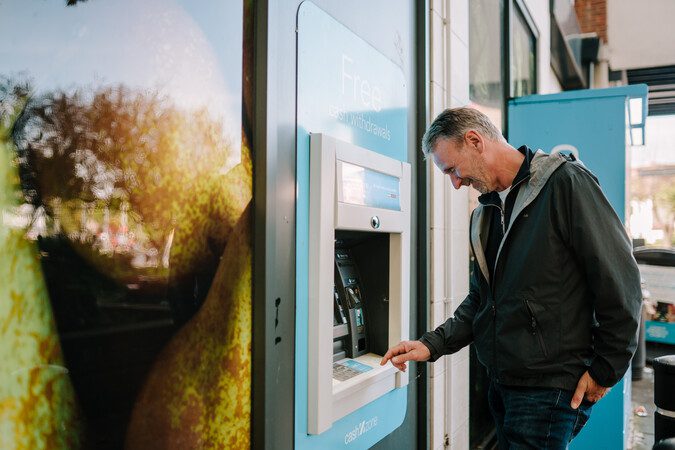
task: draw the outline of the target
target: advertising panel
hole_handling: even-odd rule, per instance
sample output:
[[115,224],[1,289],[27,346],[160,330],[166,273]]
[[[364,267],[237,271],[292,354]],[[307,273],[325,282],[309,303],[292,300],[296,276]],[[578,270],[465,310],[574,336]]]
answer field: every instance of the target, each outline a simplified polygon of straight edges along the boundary
[[0,311],[0,449],[78,449],[249,448],[250,435],[251,371],[251,207],[252,193],[250,76],[252,48],[250,22],[252,2],[131,1],[111,2],[51,2],[9,0],[0,4]]

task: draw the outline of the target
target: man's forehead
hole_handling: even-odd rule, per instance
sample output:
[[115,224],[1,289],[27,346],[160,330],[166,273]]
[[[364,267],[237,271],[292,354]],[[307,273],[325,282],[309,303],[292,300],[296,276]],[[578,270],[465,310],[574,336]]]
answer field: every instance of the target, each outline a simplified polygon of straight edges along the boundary
[[445,145],[436,145],[435,150],[432,154],[434,163],[439,169],[444,170],[448,167],[452,165],[452,156]]

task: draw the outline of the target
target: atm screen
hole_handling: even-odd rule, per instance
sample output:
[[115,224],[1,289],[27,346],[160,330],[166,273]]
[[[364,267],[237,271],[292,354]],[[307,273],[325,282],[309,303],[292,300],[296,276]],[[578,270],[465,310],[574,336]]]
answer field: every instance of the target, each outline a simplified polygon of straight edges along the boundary
[[341,162],[342,168],[342,201],[346,203],[392,210],[401,211],[400,196],[400,179],[396,177],[345,162]]

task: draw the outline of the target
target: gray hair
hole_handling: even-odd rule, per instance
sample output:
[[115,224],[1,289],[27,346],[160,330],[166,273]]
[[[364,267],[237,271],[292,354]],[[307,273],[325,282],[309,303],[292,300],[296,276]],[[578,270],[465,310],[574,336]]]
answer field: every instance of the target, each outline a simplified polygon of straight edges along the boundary
[[467,107],[454,108],[447,109],[440,113],[427,129],[422,140],[422,149],[425,157],[431,154],[438,139],[443,138],[453,139],[457,142],[461,140],[466,132],[473,129],[488,138],[497,141],[504,141],[502,134],[486,115],[475,109]]

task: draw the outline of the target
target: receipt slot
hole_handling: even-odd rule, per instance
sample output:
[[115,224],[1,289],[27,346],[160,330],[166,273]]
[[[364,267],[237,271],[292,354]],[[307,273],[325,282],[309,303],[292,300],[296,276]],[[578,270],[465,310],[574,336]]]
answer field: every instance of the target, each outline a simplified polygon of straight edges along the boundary
[[379,364],[382,356],[390,346],[408,338],[409,326],[410,240],[410,165],[322,134],[312,134],[310,139],[309,268],[308,381],[308,434],[320,434],[329,429],[334,422],[389,392],[408,383],[408,373],[399,371],[388,362],[384,367]]

